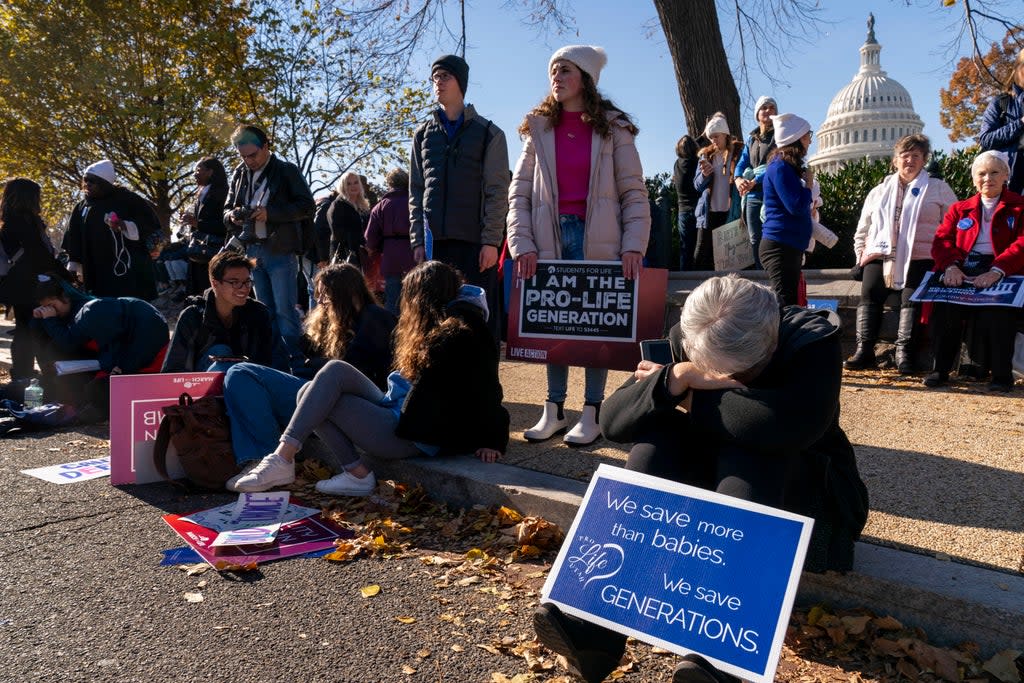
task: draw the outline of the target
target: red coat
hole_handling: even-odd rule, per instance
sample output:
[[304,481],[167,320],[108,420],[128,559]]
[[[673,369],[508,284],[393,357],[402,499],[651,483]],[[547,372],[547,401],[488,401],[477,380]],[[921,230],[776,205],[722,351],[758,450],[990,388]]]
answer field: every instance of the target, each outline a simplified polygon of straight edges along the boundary
[[[932,252],[936,272],[941,272],[955,262],[962,262],[977,240],[981,224],[981,204],[980,193],[951,205],[935,235]],[[1024,197],[1004,189],[996,206],[992,221],[991,236],[995,258],[992,265],[1008,275],[1024,274]]]

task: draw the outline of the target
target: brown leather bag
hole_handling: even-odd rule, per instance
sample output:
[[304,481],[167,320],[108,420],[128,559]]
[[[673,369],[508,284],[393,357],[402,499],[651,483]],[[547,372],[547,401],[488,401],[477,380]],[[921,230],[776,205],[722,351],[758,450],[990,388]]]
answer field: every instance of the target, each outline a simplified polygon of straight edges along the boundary
[[168,444],[174,444],[179,460],[188,480],[200,487],[213,490],[224,488],[225,482],[239,472],[232,450],[230,426],[224,402],[221,397],[208,396],[195,400],[186,392],[179,397],[178,404],[163,407],[164,417],[159,428],[154,449],[154,462],[156,470],[165,480],[172,481],[167,473],[166,460]]

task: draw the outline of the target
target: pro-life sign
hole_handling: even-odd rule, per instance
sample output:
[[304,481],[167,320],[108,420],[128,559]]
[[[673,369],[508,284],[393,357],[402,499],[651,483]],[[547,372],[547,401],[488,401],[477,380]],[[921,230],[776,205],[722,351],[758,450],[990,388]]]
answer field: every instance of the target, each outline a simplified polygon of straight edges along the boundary
[[542,600],[557,604],[564,612],[680,654],[699,653],[720,669],[747,680],[772,683],[813,524],[809,518],[635,472],[601,464],[595,475],[543,589]]
[[589,261],[538,261],[535,276],[527,280],[514,279],[511,294],[506,355],[508,359],[629,370],[633,370],[640,359],[637,341],[662,337],[667,276],[665,269],[645,269],[639,278],[631,280],[623,277],[621,262]]

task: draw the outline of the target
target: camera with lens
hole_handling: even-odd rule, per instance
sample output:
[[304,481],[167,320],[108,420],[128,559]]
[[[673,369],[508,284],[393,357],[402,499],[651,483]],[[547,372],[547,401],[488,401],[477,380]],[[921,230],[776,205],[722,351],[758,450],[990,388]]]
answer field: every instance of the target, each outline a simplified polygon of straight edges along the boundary
[[252,216],[255,210],[251,207],[238,207],[233,211],[236,218],[242,222],[242,228],[236,237],[243,245],[248,245],[257,241],[258,238],[255,232],[254,223]]

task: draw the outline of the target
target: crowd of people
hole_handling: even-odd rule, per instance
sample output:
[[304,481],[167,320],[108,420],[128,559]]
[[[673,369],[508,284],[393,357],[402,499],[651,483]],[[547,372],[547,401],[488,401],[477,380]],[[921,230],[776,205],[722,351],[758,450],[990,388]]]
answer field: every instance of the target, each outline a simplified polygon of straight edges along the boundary
[[[498,371],[502,316],[500,254],[506,248],[516,278],[532,278],[541,259],[619,261],[626,279],[640,277],[651,231],[650,204],[635,143],[637,124],[596,87],[609,58],[599,46],[569,45],[552,53],[547,70],[549,93],[519,124],[523,149],[510,175],[506,135],[465,100],[470,66],[458,55],[442,55],[430,67],[437,107],[413,135],[409,170],[393,169],[378,202],[358,172],[345,172],[328,195],[316,201],[298,167],[274,154],[268,133],[253,124],[240,125],[229,139],[238,159],[231,173],[213,156],[195,164],[195,195],[182,205],[179,240],[159,250],[160,223],[150,203],[117,182],[114,165],[103,159],[84,169],[81,200],[71,212],[58,256],[41,217],[41,185],[22,177],[6,182],[0,202],[0,240],[12,266],[3,281],[3,299],[14,311],[11,386],[25,386],[39,364],[47,397],[74,406],[83,420],[107,414],[110,375],[164,372],[221,371],[239,474],[226,483],[229,491],[262,492],[295,481],[295,457],[313,433],[335,454],[343,469],[316,487],[328,495],[366,496],[376,488],[373,461],[422,455],[465,454],[493,463],[508,449],[509,422]],[[586,367],[583,409],[573,427],[565,413],[569,367],[550,364],[541,415],[523,437],[540,442],[561,434],[568,445],[588,445],[602,436],[629,445],[628,468],[812,516],[817,521],[806,568],[847,570],[868,509],[852,448],[838,422],[842,366],[838,318],[801,308],[800,273],[805,253],[822,237],[815,177],[804,162],[812,139],[811,123],[766,97],[758,98],[746,143],[731,134],[725,115],[712,115],[701,133],[680,138],[673,178],[677,190],[681,269],[714,270],[713,231],[738,218],[746,226],[754,267],[766,270],[770,287],[734,276],[709,278],[691,294],[669,336],[674,363],[641,362],[631,379],[605,400],[607,369]],[[909,297],[929,271],[953,288],[968,282],[983,290],[1024,269],[1024,51],[1004,94],[994,98],[984,116],[982,145],[971,172],[979,194],[960,202],[948,185],[925,170],[931,146],[923,134],[908,135],[895,143],[892,173],[867,195],[854,238],[855,268],[863,286],[856,324],[857,348],[846,369],[873,369],[884,303],[893,292],[900,296],[896,360],[900,373],[916,373],[927,313],[934,358],[925,386],[947,383],[963,341],[995,391],[1011,391],[1013,343],[1021,311],[1003,306],[917,305]],[[534,616],[538,634],[584,680],[602,681],[622,656],[624,637],[542,605]],[[158,271],[183,305],[172,335],[156,307]],[[698,657],[681,663],[675,681],[729,680]],[[56,360],[94,358],[99,370],[59,375]]]

